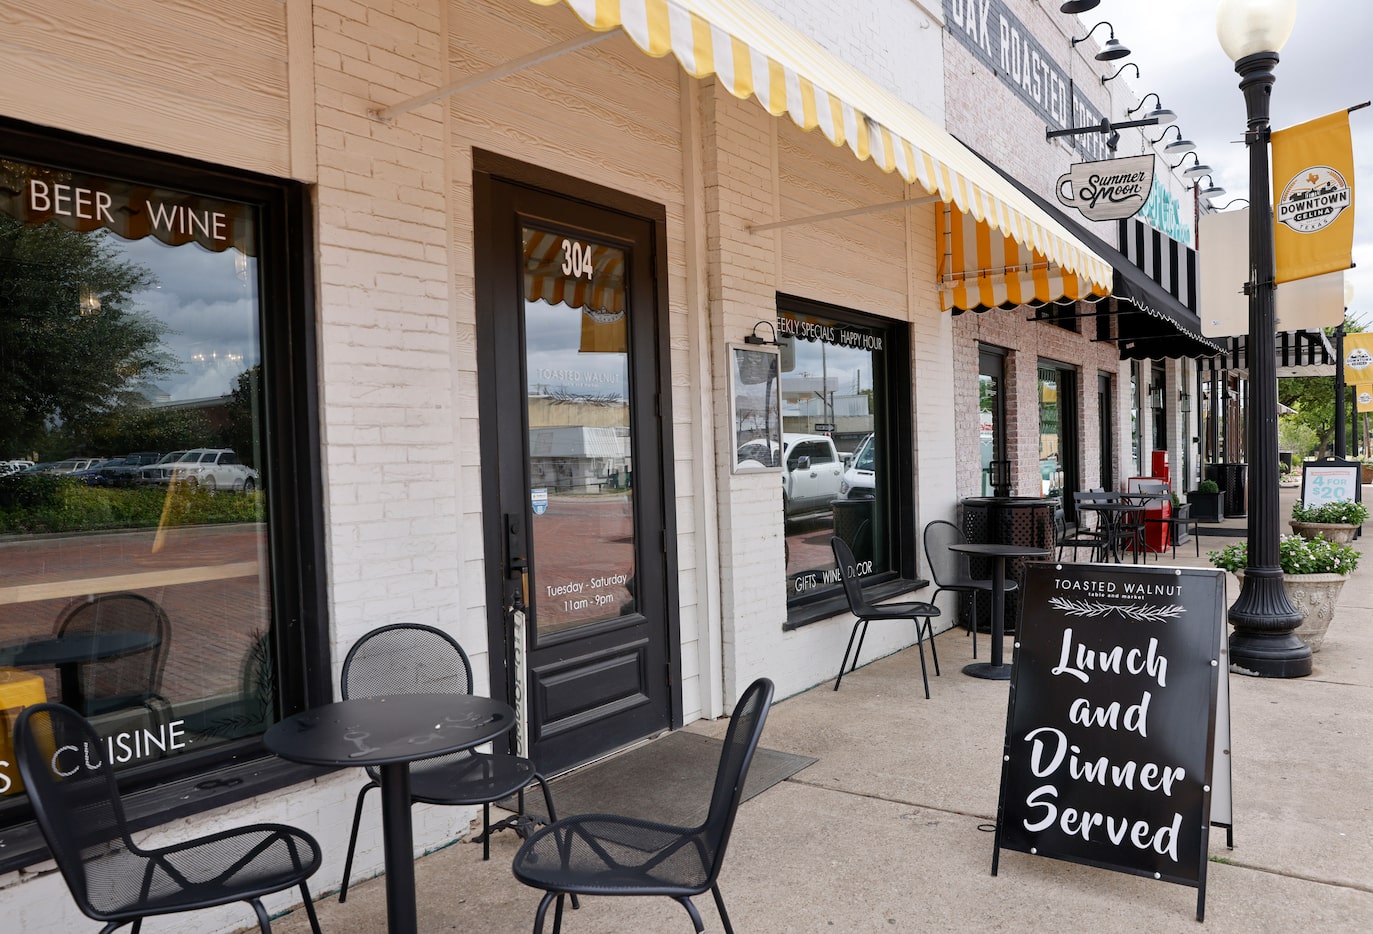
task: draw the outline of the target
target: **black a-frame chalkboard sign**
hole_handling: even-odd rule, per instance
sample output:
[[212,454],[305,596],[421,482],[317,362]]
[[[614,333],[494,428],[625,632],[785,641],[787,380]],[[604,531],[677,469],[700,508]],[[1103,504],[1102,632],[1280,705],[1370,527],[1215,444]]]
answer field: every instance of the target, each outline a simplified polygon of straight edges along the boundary
[[1223,674],[1224,578],[1218,569],[1038,563],[1027,567],[1012,673],[992,874],[996,875],[1002,847],[1197,887],[1197,920],[1204,914],[1218,685]]

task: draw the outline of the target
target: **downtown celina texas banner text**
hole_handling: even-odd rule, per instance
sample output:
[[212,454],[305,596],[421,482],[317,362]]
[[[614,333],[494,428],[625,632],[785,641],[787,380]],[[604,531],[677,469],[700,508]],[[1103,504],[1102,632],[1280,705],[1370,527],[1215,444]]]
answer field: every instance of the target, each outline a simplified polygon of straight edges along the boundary
[[1354,225],[1354,164],[1348,112],[1342,110],[1290,128],[1272,132],[1276,282],[1281,283],[1351,268]]

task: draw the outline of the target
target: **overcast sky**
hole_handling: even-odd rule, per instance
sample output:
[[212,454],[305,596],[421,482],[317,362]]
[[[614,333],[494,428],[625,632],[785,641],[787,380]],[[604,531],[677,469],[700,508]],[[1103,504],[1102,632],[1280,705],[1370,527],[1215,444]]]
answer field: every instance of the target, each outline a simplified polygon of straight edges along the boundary
[[[1132,68],[1123,77],[1140,97],[1154,90],[1166,106],[1177,113],[1183,136],[1196,142],[1199,158],[1216,169],[1214,179],[1228,191],[1218,202],[1248,196],[1248,163],[1242,139],[1246,123],[1245,106],[1233,65],[1220,46],[1215,33],[1216,0],[1108,0],[1080,17],[1087,28],[1103,19],[1113,24],[1116,37],[1133,51],[1127,60],[1137,63],[1142,77],[1136,79]],[[1281,49],[1272,99],[1272,127],[1284,128],[1373,98],[1373,72],[1368,61],[1373,30],[1373,3],[1368,0],[1300,0],[1298,19],[1289,42]],[[1354,259],[1357,268],[1347,273],[1355,285],[1352,312],[1373,327],[1373,107],[1350,114],[1356,169],[1356,223]]]

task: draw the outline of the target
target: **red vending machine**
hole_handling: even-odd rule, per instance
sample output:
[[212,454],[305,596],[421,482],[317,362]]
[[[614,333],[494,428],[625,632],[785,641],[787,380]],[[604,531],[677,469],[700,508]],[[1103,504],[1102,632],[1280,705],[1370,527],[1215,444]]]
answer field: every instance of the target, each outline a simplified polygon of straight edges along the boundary
[[1161,479],[1171,487],[1170,473],[1168,455],[1167,450],[1156,450],[1151,452],[1151,477]]
[[[1171,502],[1167,477],[1134,477],[1127,480],[1126,493],[1137,494],[1156,494],[1149,501],[1144,511],[1145,531],[1145,543],[1148,553],[1159,554],[1170,548],[1170,528],[1168,523],[1149,521],[1153,519],[1163,519],[1171,517]],[[1167,471],[1167,452],[1154,452],[1154,470],[1159,469],[1160,457],[1162,458],[1162,470]]]

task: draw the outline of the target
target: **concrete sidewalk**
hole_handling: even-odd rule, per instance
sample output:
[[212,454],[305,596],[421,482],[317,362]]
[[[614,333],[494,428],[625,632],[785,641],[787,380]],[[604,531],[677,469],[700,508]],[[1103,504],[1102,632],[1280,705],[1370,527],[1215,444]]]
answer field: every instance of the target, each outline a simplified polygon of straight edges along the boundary
[[[1211,831],[1205,927],[1195,922],[1195,889],[1004,850],[997,878],[990,873],[1009,685],[966,677],[959,669],[971,659],[970,639],[959,629],[936,637],[943,676],[931,679],[932,700],[924,700],[914,647],[861,668],[835,693],[831,681],[774,705],[762,740],[765,747],[817,757],[820,761],[741,806],[720,884],[737,932],[1087,931],[1098,932],[1373,932],[1373,614],[1373,557],[1368,557],[1341,593],[1340,608],[1310,677],[1285,681],[1230,675],[1235,848],[1226,849],[1224,830]],[[491,861],[483,863],[480,848],[463,842],[417,861],[421,931],[529,932],[541,893],[516,883],[509,869],[519,838],[506,832],[493,840]],[[692,931],[686,912],[666,898],[588,898],[563,921],[567,934]],[[325,932],[385,931],[383,880],[358,883],[343,906],[332,893],[317,906]],[[1190,544],[1179,550],[1177,564],[1206,566],[1205,551],[1227,541],[1207,535],[1198,561]],[[281,934],[309,931],[302,911],[273,924]],[[710,932],[721,930],[712,898],[695,899]],[[331,861],[313,883],[320,894],[337,888]],[[690,731],[723,736],[724,721],[691,724]],[[989,642],[982,636],[978,654],[985,660]],[[1227,604],[1238,591],[1230,576]],[[1293,496],[1285,490],[1283,516]]]

